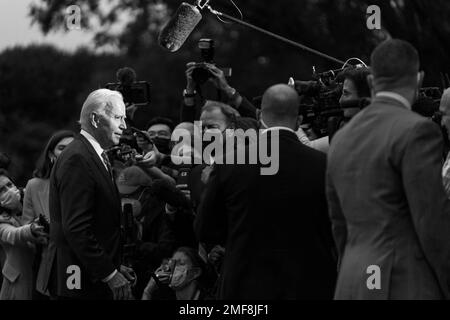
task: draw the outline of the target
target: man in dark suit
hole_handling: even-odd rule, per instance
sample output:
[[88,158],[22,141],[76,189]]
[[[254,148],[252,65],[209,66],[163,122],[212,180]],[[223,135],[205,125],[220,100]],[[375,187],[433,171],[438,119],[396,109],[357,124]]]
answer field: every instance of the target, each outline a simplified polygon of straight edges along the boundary
[[[262,101],[261,116],[264,122],[269,128],[261,136],[267,135],[268,145],[272,147],[272,142],[278,143],[279,154],[272,154],[272,158],[278,157],[279,162],[278,171],[272,175],[262,175],[260,164],[215,164],[209,178],[194,226],[199,240],[211,243],[225,243],[225,256],[221,276],[219,299],[332,299],[336,275],[336,265],[332,254],[334,246],[331,233],[331,226],[327,212],[325,193],[325,178],[326,156],[302,144],[298,139],[295,133],[297,123],[299,100],[295,90],[286,85],[276,85],[266,90]],[[270,141],[276,137],[280,137],[278,141]],[[260,144],[264,140],[260,136]]]
[[441,177],[442,161],[442,137],[438,126],[431,121],[411,111],[423,78],[423,73],[419,71],[419,59],[417,51],[407,42],[399,40],[388,40],[379,45],[371,55],[372,74],[368,79],[373,92],[372,103],[355,116],[344,128],[337,132],[329,152],[327,180],[327,194],[335,241],[338,247],[340,268],[335,295],[335,299],[431,299],[450,298],[450,206],[444,191]]
[[132,270],[121,265],[121,244],[120,225],[121,209],[120,198],[113,177],[111,166],[104,150],[119,143],[119,139],[125,127],[125,106],[120,93],[106,89],[99,89],[90,94],[83,105],[80,118],[81,133],[62,153],[52,171],[50,185],[50,216],[51,222],[50,245],[56,253],[56,259],[52,270],[53,286],[52,294],[62,298],[89,299],[131,299],[131,288],[130,281],[133,281]]

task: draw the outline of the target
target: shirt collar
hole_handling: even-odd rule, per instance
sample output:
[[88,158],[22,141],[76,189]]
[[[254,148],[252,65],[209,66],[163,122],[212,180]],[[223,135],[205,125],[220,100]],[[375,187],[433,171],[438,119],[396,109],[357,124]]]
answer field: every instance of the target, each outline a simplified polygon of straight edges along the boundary
[[102,154],[104,151],[104,150],[93,136],[86,131],[82,129],[81,128],[80,134],[84,136],[92,146],[102,161],[103,162]]
[[286,130],[291,132],[295,134],[296,136],[296,132],[292,129],[287,127],[281,126],[274,126],[276,127],[271,127],[264,130],[263,130],[262,134],[264,134],[269,131],[282,130]]
[[411,105],[409,101],[406,98],[399,94],[394,92],[388,91],[379,91],[381,92],[377,92],[375,96],[378,97],[387,97],[395,100],[399,102],[405,107],[410,110],[411,110]]

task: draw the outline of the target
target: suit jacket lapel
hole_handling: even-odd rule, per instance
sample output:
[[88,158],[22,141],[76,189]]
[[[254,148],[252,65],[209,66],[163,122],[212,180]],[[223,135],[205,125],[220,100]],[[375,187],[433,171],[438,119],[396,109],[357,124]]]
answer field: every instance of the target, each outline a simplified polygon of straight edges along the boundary
[[112,180],[111,177],[102,161],[92,146],[86,138],[80,134],[80,138],[81,140],[84,144],[90,155],[98,170],[101,174],[102,175],[105,182],[111,190],[116,199],[119,195],[118,194],[117,188],[115,184]]

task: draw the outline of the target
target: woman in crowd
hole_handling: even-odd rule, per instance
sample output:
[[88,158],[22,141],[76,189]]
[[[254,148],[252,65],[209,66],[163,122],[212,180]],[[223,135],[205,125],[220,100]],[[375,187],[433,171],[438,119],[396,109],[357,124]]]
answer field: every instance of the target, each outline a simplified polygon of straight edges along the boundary
[[[209,273],[205,263],[194,249],[186,247],[181,247],[176,250],[171,259],[160,266],[152,276],[143,292],[142,300],[155,300],[163,298],[181,300],[202,300],[211,299],[210,290],[212,279],[209,279]],[[167,288],[169,288],[169,294],[167,294]]]
[[[28,181],[25,194],[23,208],[23,223],[30,223],[40,217],[48,222],[50,221],[49,216],[49,179],[52,168],[56,160],[65,148],[74,138],[75,134],[71,131],[57,131],[49,140],[37,163],[37,166],[34,172],[34,178]],[[38,255],[39,268],[37,273],[36,288],[37,292],[44,295],[49,295],[47,288],[53,257],[51,257],[47,246],[42,246],[41,251]]]
[[0,293],[0,300],[32,300],[33,282],[32,265],[34,257],[34,242],[45,243],[47,240],[47,236],[43,231],[43,227],[34,222],[30,224],[23,225],[18,217],[21,213],[22,209],[22,205],[20,199],[20,192],[3,169],[0,169],[0,243],[6,255],[6,260],[2,269],[3,281]]

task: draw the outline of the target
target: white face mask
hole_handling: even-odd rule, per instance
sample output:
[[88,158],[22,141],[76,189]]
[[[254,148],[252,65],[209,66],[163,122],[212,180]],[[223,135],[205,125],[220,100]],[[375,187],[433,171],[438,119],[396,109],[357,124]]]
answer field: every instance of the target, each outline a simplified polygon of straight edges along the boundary
[[20,192],[15,186],[5,191],[7,192],[4,192],[0,199],[0,205],[4,208],[11,210],[12,210],[16,209],[20,207]]
[[181,289],[185,287],[190,283],[196,278],[195,273],[193,272],[195,268],[190,269],[185,265],[177,265],[174,270],[169,286],[171,288],[175,290]]

